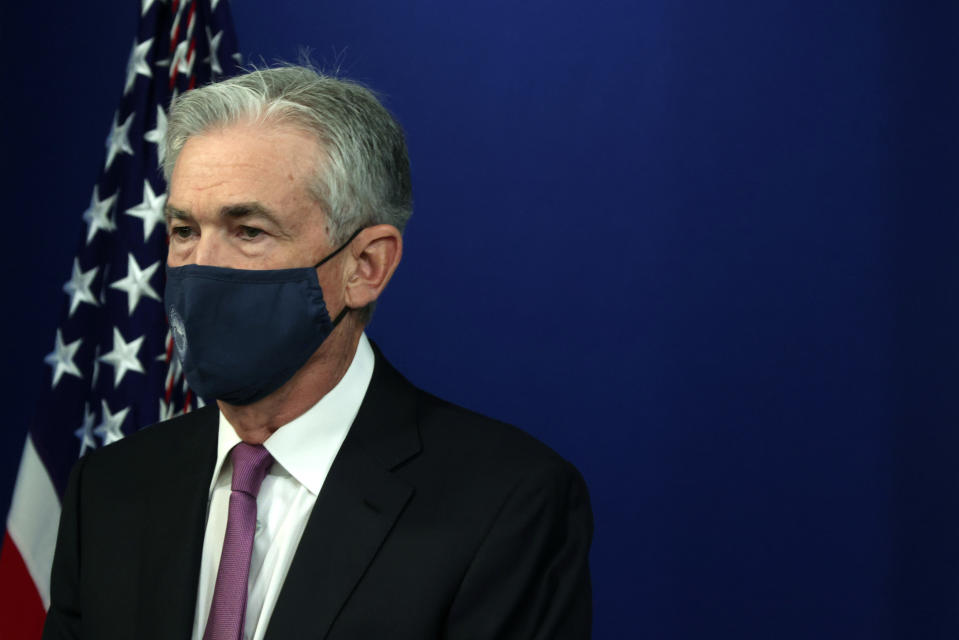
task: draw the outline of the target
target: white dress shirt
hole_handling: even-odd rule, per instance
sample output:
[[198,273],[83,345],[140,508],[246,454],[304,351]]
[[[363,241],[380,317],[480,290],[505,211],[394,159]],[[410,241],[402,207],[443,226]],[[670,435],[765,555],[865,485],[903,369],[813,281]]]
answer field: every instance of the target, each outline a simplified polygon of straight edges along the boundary
[[[264,446],[274,458],[274,463],[263,481],[257,499],[257,521],[249,577],[244,640],[262,640],[288,570],[314,504],[334,459],[356,416],[371,380],[374,364],[374,354],[365,333],[360,339],[353,361],[339,383],[305,413],[276,431],[265,441]],[[208,619],[227,524],[232,475],[232,465],[228,453],[240,440],[232,426],[220,412],[217,457],[211,482],[192,639],[201,640]]]

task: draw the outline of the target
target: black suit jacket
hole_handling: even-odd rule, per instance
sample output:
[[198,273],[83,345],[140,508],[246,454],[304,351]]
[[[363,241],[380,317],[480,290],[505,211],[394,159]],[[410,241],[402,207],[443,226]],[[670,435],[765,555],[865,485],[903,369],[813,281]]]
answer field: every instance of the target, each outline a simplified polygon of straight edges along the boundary
[[[585,484],[574,468],[542,444],[514,428],[451,405],[413,387],[377,353],[373,379],[360,410],[320,492],[270,620],[267,639],[490,639],[495,638],[580,639],[590,637],[591,599],[588,559],[593,524]],[[217,443],[217,408],[211,406],[148,428],[82,458],[73,470],[64,500],[52,578],[51,603],[43,638],[109,639],[189,639],[193,623],[208,493]]]

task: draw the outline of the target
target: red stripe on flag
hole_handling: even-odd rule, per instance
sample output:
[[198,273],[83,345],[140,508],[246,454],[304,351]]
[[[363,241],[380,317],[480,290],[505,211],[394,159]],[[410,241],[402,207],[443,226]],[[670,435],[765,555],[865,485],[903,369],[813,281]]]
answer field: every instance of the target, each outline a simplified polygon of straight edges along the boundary
[[22,640],[32,640],[40,638],[46,614],[42,601],[18,549],[9,534],[5,534],[0,555],[0,638],[6,638]]

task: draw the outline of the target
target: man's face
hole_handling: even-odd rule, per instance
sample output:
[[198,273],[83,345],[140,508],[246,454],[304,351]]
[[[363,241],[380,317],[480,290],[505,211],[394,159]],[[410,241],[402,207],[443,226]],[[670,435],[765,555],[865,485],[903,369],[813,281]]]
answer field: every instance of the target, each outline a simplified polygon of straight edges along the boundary
[[[170,235],[168,264],[173,267],[194,264],[249,269],[270,269],[312,266],[331,250],[325,228],[325,214],[307,189],[318,155],[317,143],[308,135],[288,127],[237,125],[190,138],[181,151],[171,177],[167,207],[168,230]],[[333,270],[329,270],[326,280],[333,276]]]

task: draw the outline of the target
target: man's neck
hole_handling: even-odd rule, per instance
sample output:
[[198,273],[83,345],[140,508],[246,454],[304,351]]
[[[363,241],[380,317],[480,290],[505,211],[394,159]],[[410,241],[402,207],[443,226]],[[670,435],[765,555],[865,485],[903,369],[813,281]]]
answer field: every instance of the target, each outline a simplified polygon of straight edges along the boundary
[[263,399],[248,405],[233,405],[217,400],[219,408],[243,441],[252,444],[261,444],[278,429],[303,414],[338,384],[352,363],[363,328],[344,321],[292,378],[279,389]]

